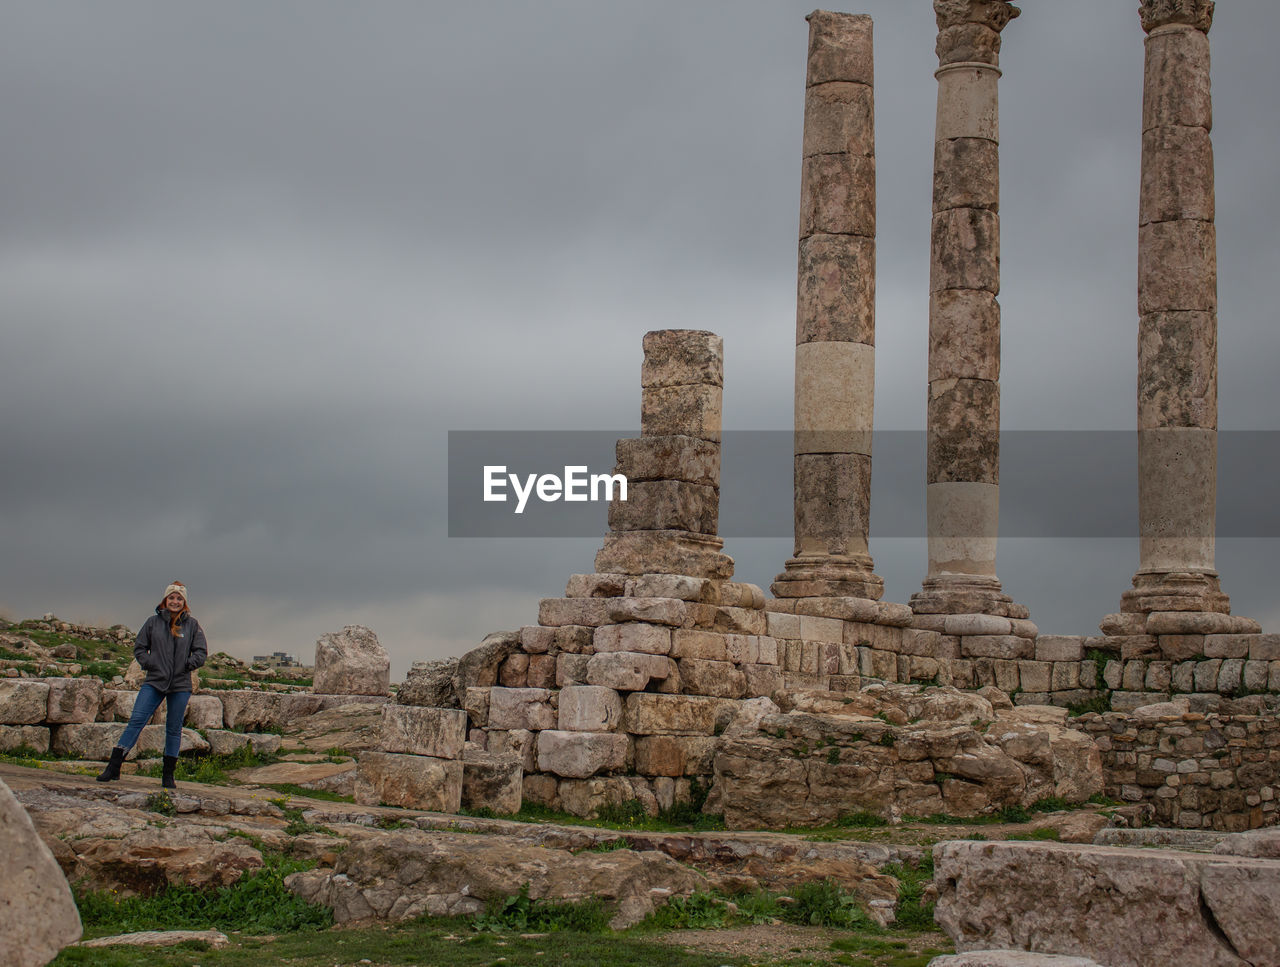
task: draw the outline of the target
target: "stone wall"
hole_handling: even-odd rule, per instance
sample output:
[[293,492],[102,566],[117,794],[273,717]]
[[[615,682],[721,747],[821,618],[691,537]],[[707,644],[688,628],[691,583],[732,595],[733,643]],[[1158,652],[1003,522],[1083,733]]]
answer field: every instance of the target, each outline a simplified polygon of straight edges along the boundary
[[1108,796],[1130,802],[1145,802],[1154,806],[1156,825],[1237,831],[1280,823],[1280,719],[1274,715],[1160,714],[1155,708],[1133,715],[1119,713],[1087,714],[1074,721],[1073,726],[1093,738],[1101,752]]
[[[41,752],[55,751],[105,761],[129,718],[138,692],[104,687],[100,679],[91,676],[76,678],[0,678],[0,752],[25,747]],[[262,748],[259,738],[245,733],[277,732],[299,718],[342,705],[354,703],[386,704],[389,697],[361,695],[321,695],[304,692],[281,693],[246,689],[193,694],[186,709],[183,751],[211,751],[225,754],[246,743]],[[157,751],[163,744],[165,705],[161,705],[139,742],[140,751]]]

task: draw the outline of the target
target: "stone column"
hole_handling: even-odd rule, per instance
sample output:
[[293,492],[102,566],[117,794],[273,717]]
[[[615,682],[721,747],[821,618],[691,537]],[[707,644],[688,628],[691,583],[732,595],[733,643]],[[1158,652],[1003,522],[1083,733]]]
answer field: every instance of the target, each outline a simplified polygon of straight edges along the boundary
[[1145,0],[1140,9],[1141,25],[1146,32],[1138,272],[1139,331],[1137,412],[1138,424],[1140,564],[1131,589],[1122,595],[1121,612],[1145,614],[1155,611],[1230,612],[1215,569],[1215,523],[1217,431],[1217,286],[1213,149],[1211,142],[1210,48],[1207,34],[1215,11],[1212,0]]
[[723,386],[723,345],[720,337],[708,331],[662,330],[646,333],[643,341],[641,438],[618,441],[616,472],[628,477],[627,501],[612,500],[609,511],[610,531],[595,559],[596,572],[615,574],[675,574],[722,580],[733,574],[733,560],[722,553],[723,540],[717,536],[720,468],[721,415]]
[[910,605],[917,614],[973,613],[1025,618],[1027,612],[1004,594],[996,570],[999,494],[1000,367],[999,238],[998,58],[1003,28],[1021,11],[1006,0],[933,0],[937,21],[938,89],[931,244],[927,481],[928,575]]
[[798,263],[797,328],[795,369],[794,554],[771,587],[778,598],[853,597],[876,600],[883,595],[883,580],[874,573],[868,547],[874,383],[875,181],[872,21],[868,16],[816,11],[807,17],[810,28],[806,86]]

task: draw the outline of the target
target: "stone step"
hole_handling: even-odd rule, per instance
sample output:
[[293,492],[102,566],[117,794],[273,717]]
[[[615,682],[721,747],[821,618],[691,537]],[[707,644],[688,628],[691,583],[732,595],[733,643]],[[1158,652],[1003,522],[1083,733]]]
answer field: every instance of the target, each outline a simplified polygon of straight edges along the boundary
[[1280,964],[1280,861],[1157,849],[1139,850],[1107,846],[1020,842],[950,841],[934,847],[935,883],[940,894],[934,917],[960,950],[1019,949],[1092,958],[1107,967],[1166,967],[1175,963],[1208,967],[1257,967]]
[[1212,852],[1217,845],[1234,834],[1223,831],[1175,829],[1155,827],[1137,829],[1111,828],[1100,830],[1094,840],[1094,845],[1103,845],[1127,847],[1165,847],[1196,852]]

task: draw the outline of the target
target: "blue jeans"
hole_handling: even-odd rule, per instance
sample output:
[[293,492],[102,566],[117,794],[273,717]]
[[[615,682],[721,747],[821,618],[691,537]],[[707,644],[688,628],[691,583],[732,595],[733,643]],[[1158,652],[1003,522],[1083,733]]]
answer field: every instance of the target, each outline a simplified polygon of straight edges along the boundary
[[186,709],[191,693],[186,691],[165,693],[145,682],[141,687],[133,708],[128,726],[116,744],[127,752],[136,744],[142,729],[150,720],[163,700],[167,699],[164,756],[175,757],[179,756],[182,729]]

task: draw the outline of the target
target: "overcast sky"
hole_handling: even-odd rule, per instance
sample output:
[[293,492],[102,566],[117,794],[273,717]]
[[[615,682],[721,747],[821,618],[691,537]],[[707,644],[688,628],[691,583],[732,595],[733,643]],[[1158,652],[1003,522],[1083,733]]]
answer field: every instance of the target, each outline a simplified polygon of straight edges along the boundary
[[[640,339],[650,328],[708,328],[725,337],[727,428],[788,430],[792,417],[795,274],[807,2],[430,2],[426,1],[7,2],[0,40],[0,410],[2,422],[0,609],[12,619],[53,611],[69,619],[139,626],[172,578],[185,580],[212,646],[240,655],[285,649],[310,662],[316,636],[352,622],[370,625],[392,653],[397,679],[412,660],[462,653],[489,632],[535,622],[537,598],[560,594],[569,573],[591,570],[595,540],[448,538],[446,438],[449,430],[638,430]],[[1136,0],[1028,3],[1005,32],[1001,80],[1004,427],[1023,430],[1131,430],[1135,424],[1137,195],[1143,49]],[[1280,5],[1273,0],[1221,0],[1212,34],[1220,288],[1220,424],[1224,430],[1277,430],[1279,335],[1273,291],[1280,260],[1275,163],[1280,127]],[[924,427],[935,29],[929,0],[861,0],[875,20],[879,227],[876,426],[913,430]],[[1045,632],[1090,634],[1128,586],[1137,564],[1136,538],[1001,541],[999,574]],[[1280,631],[1275,539],[1219,539],[1218,564],[1235,610]],[[923,539],[880,538],[871,547],[891,600],[907,601],[926,571]],[[728,540],[740,578],[766,586],[791,551],[788,539]]]

